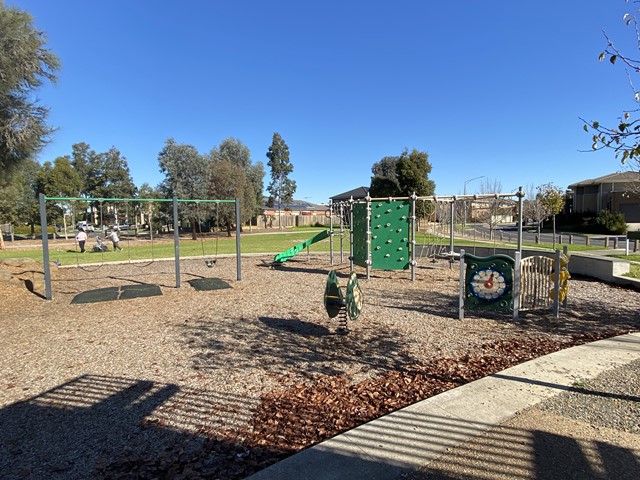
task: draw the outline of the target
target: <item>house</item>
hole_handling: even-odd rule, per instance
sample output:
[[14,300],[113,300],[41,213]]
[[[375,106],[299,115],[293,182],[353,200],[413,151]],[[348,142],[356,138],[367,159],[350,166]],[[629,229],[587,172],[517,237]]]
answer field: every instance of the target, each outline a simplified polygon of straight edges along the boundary
[[576,213],[597,213],[603,210],[607,210],[613,213],[619,212],[624,214],[626,223],[640,223],[640,172],[627,171],[581,181],[568,186],[568,196],[572,201],[572,211]]
[[367,197],[370,188],[362,186],[352,190],[330,197],[331,203],[337,203],[352,200],[350,199],[356,200],[363,199]]
[[[289,202],[282,202],[280,206],[281,207],[280,212],[283,215],[318,215],[323,214],[327,207],[322,205],[315,204],[301,200],[295,200],[295,199]],[[268,197],[263,197],[263,215],[269,215],[273,216],[278,215],[278,205],[268,206]]]

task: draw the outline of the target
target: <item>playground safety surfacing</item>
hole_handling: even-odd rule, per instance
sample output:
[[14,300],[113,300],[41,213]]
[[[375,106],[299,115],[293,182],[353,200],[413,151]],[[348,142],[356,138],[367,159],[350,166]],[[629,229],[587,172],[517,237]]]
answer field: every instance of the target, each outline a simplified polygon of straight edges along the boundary
[[135,285],[129,285],[114,287],[108,287],[82,292],[74,297],[70,303],[74,304],[95,303],[100,302],[120,300],[145,297],[158,296],[162,295],[161,289],[158,285],[150,284],[137,284]]
[[200,291],[207,291],[231,288],[230,284],[218,278],[200,278],[187,281],[195,290]]

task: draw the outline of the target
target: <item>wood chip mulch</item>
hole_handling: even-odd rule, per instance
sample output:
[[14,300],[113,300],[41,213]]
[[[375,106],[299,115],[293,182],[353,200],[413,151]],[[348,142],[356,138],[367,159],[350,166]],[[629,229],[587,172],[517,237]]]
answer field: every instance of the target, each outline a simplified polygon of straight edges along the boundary
[[265,395],[251,422],[252,429],[242,432],[229,432],[229,437],[212,436],[198,449],[188,453],[184,450],[169,449],[159,457],[155,455],[144,458],[126,455],[100,470],[100,474],[106,479],[142,478],[217,478],[242,479],[305,448],[384,415],[422,400],[529,360],[566,348],[630,332],[613,330],[596,333],[576,334],[558,341],[538,339],[511,341],[494,341],[481,346],[482,353],[455,358],[442,358],[423,365],[412,365],[406,369],[391,371],[384,375],[354,384],[344,377],[323,377],[311,386],[301,383],[290,388]]
[[[268,268],[272,257],[242,257],[242,280],[237,282],[235,258],[220,258],[213,269],[199,259],[182,261],[180,290],[175,288],[175,270],[170,262],[156,262],[148,266],[128,263],[125,251],[109,254],[123,261],[120,265],[99,264],[84,268],[58,268],[53,286],[54,299],[47,303],[40,292],[0,285],[0,425],[0,471],[10,479],[154,479],[208,478],[239,480],[304,448],[407,405],[522,362],[567,347],[640,329],[640,293],[586,279],[572,279],[568,306],[557,320],[545,312],[527,312],[515,323],[508,316],[470,315],[460,322],[457,317],[458,272],[447,263],[422,260],[414,283],[407,272],[373,272],[370,280],[361,279],[365,300],[363,313],[348,335],[336,335],[337,322],[329,319],[321,302],[328,270],[336,267],[341,282],[345,284],[349,265],[330,266],[326,255],[301,255],[278,269]],[[70,302],[75,296],[90,289],[141,284],[159,285],[162,296],[75,305]],[[200,292],[190,287],[189,280],[217,277],[232,288]]]

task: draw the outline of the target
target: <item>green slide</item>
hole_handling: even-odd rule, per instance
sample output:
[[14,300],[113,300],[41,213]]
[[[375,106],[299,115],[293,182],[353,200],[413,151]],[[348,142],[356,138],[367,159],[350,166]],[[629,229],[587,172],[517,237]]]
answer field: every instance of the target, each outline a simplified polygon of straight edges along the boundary
[[301,243],[296,245],[289,249],[279,254],[274,257],[274,263],[283,263],[290,259],[298,253],[313,244],[325,239],[329,237],[329,230],[324,230],[313,237]]

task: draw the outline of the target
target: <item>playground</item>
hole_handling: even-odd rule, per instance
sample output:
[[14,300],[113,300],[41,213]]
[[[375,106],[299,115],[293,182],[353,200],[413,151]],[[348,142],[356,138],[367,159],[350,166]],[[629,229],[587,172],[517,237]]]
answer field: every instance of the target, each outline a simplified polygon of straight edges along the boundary
[[[193,477],[239,479],[309,445],[402,406],[514,364],[574,344],[639,329],[640,292],[573,277],[567,306],[556,319],[550,312],[522,312],[517,323],[507,314],[487,311],[469,312],[461,321],[458,317],[459,272],[443,259],[419,264],[414,282],[405,271],[373,270],[366,281],[364,268],[356,266],[364,298],[362,314],[349,325],[349,335],[336,334],[337,320],[329,318],[322,301],[328,271],[335,269],[340,283],[347,283],[349,262],[332,266],[326,254],[296,255],[278,268],[272,268],[273,256],[242,256],[242,281],[237,280],[236,257],[220,257],[211,269],[201,259],[181,260],[180,288],[176,288],[175,270],[172,261],[158,261],[141,269],[131,264],[106,264],[94,269],[59,268],[52,272],[54,298],[49,302],[23,288],[5,285],[1,291],[3,316],[0,322],[0,362],[2,366],[0,418],[4,431],[0,470],[18,478],[28,472],[36,478],[115,478],[126,472],[162,477],[165,472]],[[156,285],[159,295],[75,304],[72,300],[87,290]],[[220,288],[196,289],[193,281],[214,279]],[[24,437],[25,428],[34,434]]]

